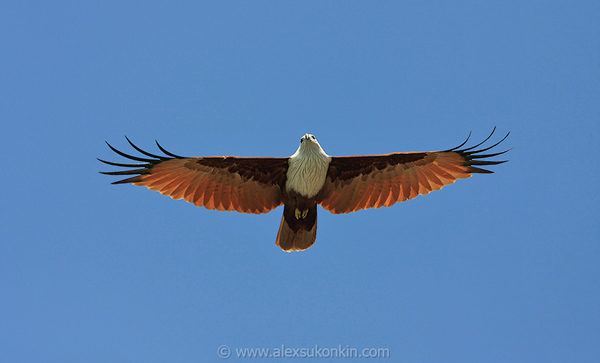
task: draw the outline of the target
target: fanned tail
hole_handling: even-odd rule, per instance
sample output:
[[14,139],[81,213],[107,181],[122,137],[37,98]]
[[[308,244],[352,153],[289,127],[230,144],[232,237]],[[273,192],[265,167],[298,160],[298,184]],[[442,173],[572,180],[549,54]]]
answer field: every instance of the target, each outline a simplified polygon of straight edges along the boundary
[[302,229],[295,232],[290,228],[283,215],[278,234],[276,244],[283,250],[287,252],[306,250],[312,246],[316,239],[316,234],[317,226],[316,221],[311,230],[307,231]]
[[276,244],[286,252],[306,250],[314,244],[316,238],[317,224],[317,205],[314,198],[308,199],[294,193],[287,193],[284,205],[284,211],[277,237]]

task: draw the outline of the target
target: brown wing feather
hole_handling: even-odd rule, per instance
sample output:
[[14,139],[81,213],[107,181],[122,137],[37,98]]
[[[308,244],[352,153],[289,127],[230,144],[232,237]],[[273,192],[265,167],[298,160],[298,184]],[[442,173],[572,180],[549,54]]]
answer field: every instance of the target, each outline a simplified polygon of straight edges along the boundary
[[136,161],[141,161],[141,164],[125,164],[99,160],[110,165],[135,169],[101,173],[110,175],[129,176],[112,184],[130,183],[157,191],[174,199],[183,199],[198,206],[224,211],[235,211],[247,213],[266,213],[283,204],[282,190],[285,184],[288,164],[288,158],[255,158],[227,156],[223,157],[204,157],[186,158],[168,152],[159,145],[158,146],[167,156],[154,155],[140,149],[127,139],[134,149],[151,158],[144,158],[128,155],[108,145],[117,154]]
[[477,166],[496,165],[507,161],[480,160],[503,154],[509,150],[491,154],[479,154],[496,146],[506,139],[507,135],[499,142],[487,148],[475,150],[491,137],[493,131],[484,142],[470,148],[460,149],[466,142],[455,148],[443,151],[400,153],[395,153],[382,155],[364,156],[332,157],[324,187],[318,197],[318,203],[325,209],[333,213],[347,213],[369,208],[388,207],[398,202],[402,202],[444,187],[460,179],[471,177],[473,173],[493,173]]

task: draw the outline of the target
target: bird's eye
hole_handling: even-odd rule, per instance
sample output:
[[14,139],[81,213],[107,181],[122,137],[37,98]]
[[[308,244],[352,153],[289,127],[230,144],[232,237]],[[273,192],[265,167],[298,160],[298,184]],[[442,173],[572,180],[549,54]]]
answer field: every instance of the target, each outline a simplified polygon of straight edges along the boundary
[[302,143],[304,140],[304,138],[301,138],[300,142]]
[[315,136],[311,136],[311,137],[314,141],[316,139]]

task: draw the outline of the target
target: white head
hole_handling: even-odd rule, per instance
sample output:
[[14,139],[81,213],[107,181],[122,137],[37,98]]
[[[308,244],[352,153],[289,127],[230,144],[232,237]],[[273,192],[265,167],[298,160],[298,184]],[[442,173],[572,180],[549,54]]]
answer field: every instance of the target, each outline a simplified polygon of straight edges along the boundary
[[324,184],[331,157],[325,153],[313,135],[309,134],[305,134],[301,139],[300,145],[297,151],[289,159],[289,163],[287,175],[286,189],[295,191],[305,197],[312,198],[320,191]]
[[314,135],[307,133],[301,138],[299,148],[293,156],[300,154],[319,154],[327,156],[327,155],[322,148],[318,142]]

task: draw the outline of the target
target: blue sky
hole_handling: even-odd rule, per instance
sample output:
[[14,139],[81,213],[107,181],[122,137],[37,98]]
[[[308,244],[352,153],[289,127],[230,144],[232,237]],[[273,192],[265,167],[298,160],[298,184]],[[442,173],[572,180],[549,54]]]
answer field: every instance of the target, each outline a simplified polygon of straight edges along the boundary
[[[0,360],[9,362],[218,361],[217,348],[228,345],[234,362],[239,348],[387,348],[393,361],[427,362],[594,361],[600,360],[600,236],[598,205],[600,117],[600,4],[594,1],[410,2],[307,1],[145,2],[7,1],[1,6],[0,103],[2,161],[0,271]],[[495,174],[474,176],[438,191],[389,208],[333,216],[320,208],[317,244],[304,253],[283,253],[274,243],[283,208],[262,216],[210,211],[131,185],[110,186],[115,179],[97,173],[109,169],[94,158],[121,161],[103,142],[128,150],[124,135],[154,153],[154,138],[173,153],[187,155],[290,156],[304,133],[313,133],[331,156],[446,149],[460,144],[472,129],[474,142],[483,140],[496,125],[496,140],[509,131],[510,162],[493,168]]]

